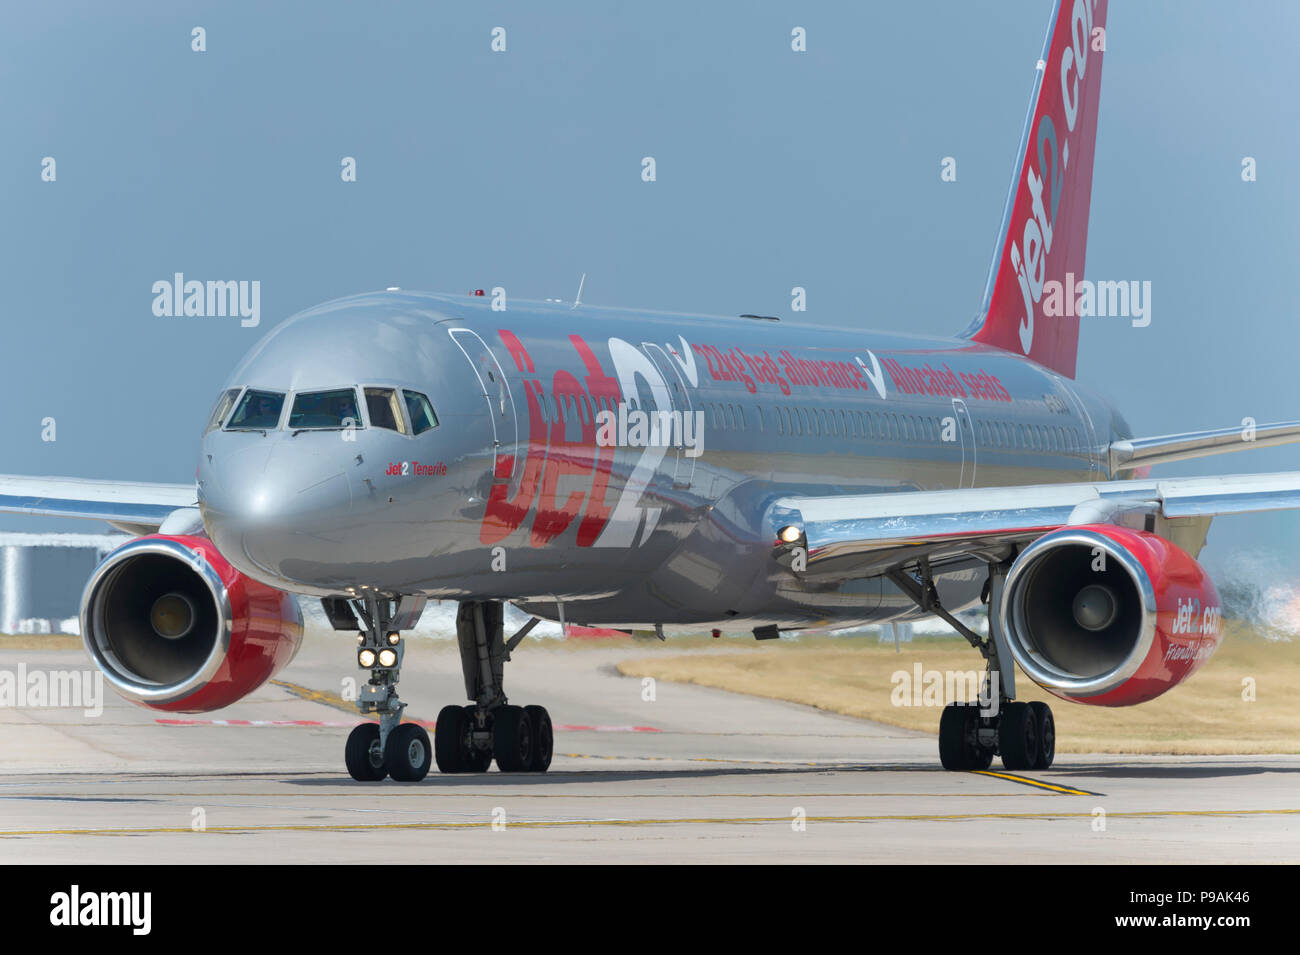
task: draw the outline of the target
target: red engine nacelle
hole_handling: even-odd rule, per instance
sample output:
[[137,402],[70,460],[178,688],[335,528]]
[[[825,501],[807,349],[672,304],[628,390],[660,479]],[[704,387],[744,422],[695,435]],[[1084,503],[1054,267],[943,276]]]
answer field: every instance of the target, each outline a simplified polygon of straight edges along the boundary
[[1154,534],[1111,525],[1088,525],[1060,529],[1037,540],[1019,555],[1008,574],[999,611],[1001,625],[1017,664],[1034,682],[1063,699],[1096,705],[1123,706],[1151,700],[1188,678],[1218,648],[1222,607],[1215,587],[1197,560],[1172,543]]
[[84,592],[80,617],[83,641],[92,659],[121,696],[153,709],[180,712],[204,712],[228,706],[263,684],[291,660],[302,642],[302,617],[293,596],[247,578],[230,566],[206,538],[155,535],[132,540],[108,555],[96,569]]

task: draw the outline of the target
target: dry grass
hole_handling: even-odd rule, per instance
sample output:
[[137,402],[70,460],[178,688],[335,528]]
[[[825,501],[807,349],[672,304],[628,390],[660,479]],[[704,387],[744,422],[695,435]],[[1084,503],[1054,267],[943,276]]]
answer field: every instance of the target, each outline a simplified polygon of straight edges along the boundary
[[55,650],[78,649],[84,646],[80,636],[63,634],[0,634],[0,650]]
[[[1187,682],[1153,701],[1134,707],[1113,708],[1072,705],[1048,695],[1017,671],[1018,698],[1052,701],[1057,719],[1057,748],[1064,752],[1213,754],[1300,753],[1300,643],[1269,642],[1232,623],[1225,624],[1226,636],[1215,656]],[[913,673],[918,662],[924,670],[982,670],[982,661],[974,651],[954,640],[917,640],[896,654],[892,645],[845,639],[818,639],[710,653],[672,654],[670,641],[664,653],[634,659],[618,665],[624,675],[690,683],[814,706],[826,710],[906,728],[936,732],[940,710],[935,706],[901,706],[891,703],[895,672]],[[1243,679],[1254,678],[1256,702],[1243,701]]]

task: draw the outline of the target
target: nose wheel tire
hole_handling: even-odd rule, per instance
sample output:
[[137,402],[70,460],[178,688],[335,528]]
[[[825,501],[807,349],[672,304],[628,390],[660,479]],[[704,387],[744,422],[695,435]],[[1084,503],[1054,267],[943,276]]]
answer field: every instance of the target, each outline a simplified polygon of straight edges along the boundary
[[414,723],[401,723],[389,733],[384,755],[385,763],[389,774],[394,781],[417,782],[425,778],[430,767],[432,756],[432,748],[428,734],[422,726]]
[[520,706],[505,705],[498,708],[494,715],[493,730],[493,755],[501,772],[527,772],[533,768],[535,750],[533,729],[527,713]]
[[1050,706],[1044,702],[1034,701],[1028,704],[1037,724],[1038,734],[1038,757],[1034,764],[1033,769],[1045,769],[1050,768],[1054,760],[1055,750],[1055,738],[1054,719]]
[[389,773],[379,742],[380,732],[377,723],[367,722],[356,726],[350,733],[345,746],[345,763],[349,773],[355,781],[378,781],[384,779]]
[[1036,768],[1040,757],[1039,720],[1036,713],[1027,703],[1018,701],[1006,704],[1001,714],[998,727],[999,747],[1004,767],[1008,770],[1026,770]]
[[537,705],[530,705],[523,708],[529,720],[534,742],[533,753],[532,772],[546,772],[551,764],[553,753],[553,732],[551,720],[548,712],[544,707]]

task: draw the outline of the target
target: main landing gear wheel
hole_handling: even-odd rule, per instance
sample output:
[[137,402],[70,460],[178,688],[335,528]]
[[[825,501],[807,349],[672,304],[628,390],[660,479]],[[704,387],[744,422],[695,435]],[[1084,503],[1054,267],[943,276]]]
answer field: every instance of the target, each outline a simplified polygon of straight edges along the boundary
[[939,733],[939,743],[941,763],[945,769],[954,771],[987,769],[992,760],[992,751],[981,746],[978,740],[979,710],[977,705],[959,704],[948,704],[942,712]]
[[377,723],[367,722],[356,726],[350,733],[345,746],[345,763],[351,777],[358,781],[378,781],[384,779],[389,773],[380,744],[380,731]]
[[1050,706],[1044,702],[1034,701],[1028,704],[1037,724],[1039,746],[1037,759],[1032,768],[1041,770],[1050,768],[1054,760],[1055,750],[1055,738],[1054,719]]
[[417,782],[425,778],[430,768],[432,749],[428,735],[422,726],[414,723],[401,723],[390,732],[384,752],[384,760],[389,775],[396,781]]
[[492,731],[493,745],[493,755],[501,772],[525,772],[533,769],[535,749],[533,727],[528,715],[522,707],[504,704],[495,711]]
[[484,772],[489,768],[493,754],[488,750],[474,747],[472,734],[475,726],[475,707],[448,705],[440,711],[435,728],[434,741],[434,750],[439,772],[447,773]]
[[1004,704],[998,723],[998,743],[1004,767],[1008,770],[1026,770],[1035,768],[1040,756],[1039,721],[1037,714],[1028,703],[1016,701]]
[[551,764],[553,753],[553,732],[551,720],[548,712],[544,707],[537,705],[530,705],[523,708],[529,720],[534,742],[534,749],[531,770],[537,772],[546,772]]
[[435,726],[434,739],[434,749],[436,761],[439,771],[443,773],[455,773],[468,771],[469,727],[464,707],[449,705],[443,707],[439,712]]
[[[472,744],[472,739],[467,749],[462,771],[480,773],[488,771],[492,762],[493,754],[490,748],[481,748]],[[476,706],[470,705],[462,708],[468,730],[471,734],[476,726]]]

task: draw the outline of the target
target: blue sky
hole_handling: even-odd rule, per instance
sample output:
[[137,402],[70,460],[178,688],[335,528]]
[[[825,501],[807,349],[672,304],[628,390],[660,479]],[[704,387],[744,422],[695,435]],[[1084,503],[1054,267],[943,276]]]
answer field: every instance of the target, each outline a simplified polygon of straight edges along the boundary
[[[933,3],[387,3],[7,4],[0,13],[0,181],[0,314],[4,317],[6,414],[0,420],[0,472],[174,481],[192,479],[200,427],[228,370],[275,322],[324,299],[390,285],[448,292],[503,285],[513,297],[571,296],[586,271],[586,302],[700,312],[789,314],[791,286],[808,288],[808,321],[944,335],[963,330],[978,305],[1050,4],[1044,0]],[[1300,132],[1290,100],[1300,85],[1300,4],[1262,1],[1234,3],[1112,3],[1102,89],[1087,271],[1089,278],[1152,281],[1151,327],[1098,318],[1083,327],[1078,378],[1111,394],[1140,435],[1300,417],[1295,375]],[[244,329],[236,319],[166,319],[153,316],[151,285],[179,271],[195,279],[259,279],[263,325]],[[1298,519],[1290,514],[1217,521],[1206,556],[1213,567],[1243,549],[1268,549],[1294,569]],[[1168,474],[1300,468],[1300,447],[1165,467]],[[94,529],[4,516],[0,529]],[[341,157],[357,158],[357,183],[340,181]],[[1259,181],[1241,182],[1241,157],[1256,157]],[[957,182],[940,182],[941,157],[957,158]],[[808,52],[790,51],[791,27],[806,28]],[[640,160],[656,158],[658,181],[642,183]],[[57,442],[41,442],[41,419],[57,419]],[[507,52],[490,51],[494,26],[506,28]],[[207,52],[191,51],[192,27],[205,27]],[[44,156],[56,158],[57,181],[40,181]]]

